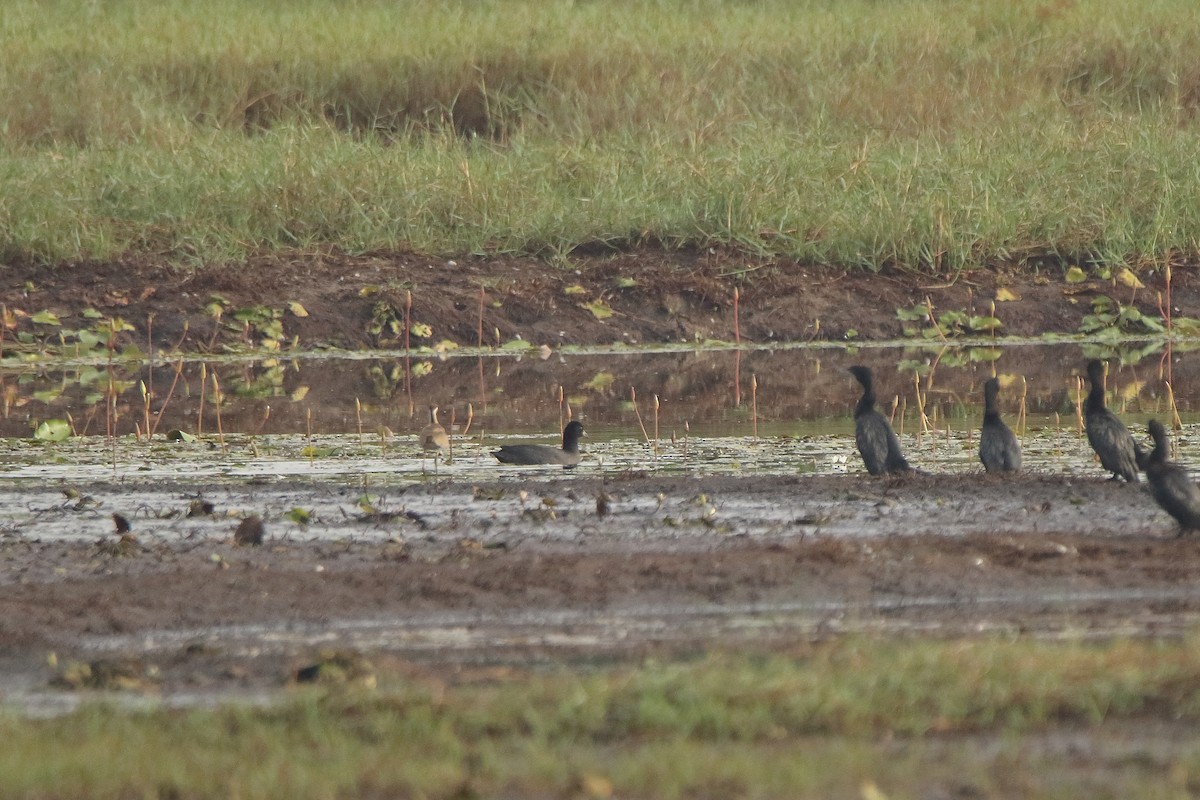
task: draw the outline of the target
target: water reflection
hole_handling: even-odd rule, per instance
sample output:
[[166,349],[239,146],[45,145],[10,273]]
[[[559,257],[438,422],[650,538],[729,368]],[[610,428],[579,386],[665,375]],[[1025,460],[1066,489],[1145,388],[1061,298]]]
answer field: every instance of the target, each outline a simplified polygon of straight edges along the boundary
[[[881,409],[893,415],[896,431],[918,437],[970,431],[980,424],[982,382],[996,373],[1002,381],[1001,408],[1012,427],[1074,426],[1083,364],[1094,353],[1084,344],[924,350],[891,348],[700,351],[638,354],[498,356],[437,359],[373,359],[269,359],[223,364],[196,362],[8,370],[0,371],[0,436],[27,438],[44,419],[64,419],[80,435],[161,435],[174,428],[193,434],[377,434],[411,437],[427,420],[427,405],[441,406],[443,424],[470,435],[555,433],[570,415],[584,419],[592,442],[616,438],[649,441],[721,436],[764,438],[849,432],[858,390],[845,368],[863,362],[876,372]],[[1137,421],[1149,416],[1194,420],[1200,388],[1200,354],[1158,352],[1126,353],[1127,362],[1112,361],[1108,384],[1111,408]]]

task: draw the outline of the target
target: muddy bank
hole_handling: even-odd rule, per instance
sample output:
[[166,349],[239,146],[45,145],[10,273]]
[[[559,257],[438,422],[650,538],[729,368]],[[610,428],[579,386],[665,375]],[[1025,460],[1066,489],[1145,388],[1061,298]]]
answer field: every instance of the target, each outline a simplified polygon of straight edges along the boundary
[[[19,332],[53,340],[57,330],[30,318],[41,311],[55,312],[67,328],[91,325],[82,314],[86,309],[130,322],[135,330],[120,334],[121,340],[175,351],[204,352],[262,343],[269,325],[261,314],[235,318],[236,311],[259,307],[282,326],[273,339],[307,348],[327,345],[350,349],[403,346],[403,320],[411,292],[410,320],[430,326],[429,336],[412,338],[413,344],[433,344],[447,338],[461,345],[491,345],[520,337],[537,345],[734,340],[733,291],[739,289],[739,330],[744,341],[867,341],[902,337],[906,323],[895,312],[930,302],[936,310],[990,316],[999,289],[1015,299],[995,304],[1002,334],[1020,336],[1077,332],[1095,297],[1104,295],[1158,319],[1157,293],[1165,290],[1162,274],[1147,271],[1140,275],[1145,287],[1135,292],[1109,279],[1066,283],[1064,263],[1033,267],[980,269],[952,276],[923,276],[890,270],[849,272],[779,260],[766,261],[727,251],[642,251],[609,255],[580,255],[564,266],[526,258],[468,256],[451,260],[402,253],[352,256],[329,252],[264,255],[245,265],[212,265],[184,270],[149,259],[42,267],[8,264],[0,281],[0,301],[15,315],[9,341]],[[1184,310],[1200,307],[1200,279],[1194,269],[1180,268],[1174,274],[1171,305]],[[298,302],[306,317],[288,310]]]
[[[136,541],[121,549],[115,532],[76,542],[40,537],[34,524],[10,532],[0,547],[0,643],[16,685],[36,690],[53,676],[44,655],[51,650],[62,660],[129,659],[153,665],[156,690],[229,690],[282,687],[298,667],[325,649],[338,648],[424,662],[453,664],[537,661],[699,651],[715,646],[779,647],[801,639],[860,631],[947,636],[1007,632],[1167,635],[1188,630],[1200,617],[1200,594],[1192,578],[1200,564],[1196,541],[1180,537],[1142,489],[1095,479],[1028,476],[1004,482],[983,476],[941,476],[885,481],[846,476],[730,478],[526,479],[478,486],[430,485],[390,491],[386,514],[357,513],[354,492],[334,483],[281,481],[249,486],[199,486],[219,513],[204,520],[136,511],[186,506],[195,485],[95,484],[84,488],[112,508],[130,508]],[[259,548],[232,542],[238,519],[221,513],[249,505],[268,510],[267,541]],[[283,512],[305,496],[321,510],[308,529],[287,522]]]

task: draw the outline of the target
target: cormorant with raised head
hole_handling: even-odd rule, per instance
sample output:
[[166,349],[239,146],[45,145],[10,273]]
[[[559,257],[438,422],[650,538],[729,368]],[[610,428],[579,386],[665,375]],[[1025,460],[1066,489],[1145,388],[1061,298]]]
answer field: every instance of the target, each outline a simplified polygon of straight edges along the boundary
[[985,409],[980,439],[979,453],[980,459],[988,472],[1005,472],[1020,471],[1022,464],[1022,455],[1020,445],[1012,430],[1004,423],[999,414],[997,401],[999,388],[999,382],[995,377],[985,381],[984,388]]
[[1119,477],[1131,483],[1138,482],[1138,449],[1128,429],[1105,405],[1104,382],[1104,363],[1098,360],[1091,360],[1086,367],[1091,387],[1085,403],[1085,419],[1087,438],[1105,470],[1113,473],[1113,479]]
[[1158,420],[1152,419],[1148,425],[1149,432],[1154,441],[1154,449],[1145,459],[1145,470],[1152,494],[1159,506],[1173,517],[1180,525],[1180,535],[1191,530],[1200,530],[1200,489],[1192,480],[1186,469],[1167,459],[1168,444],[1164,427]]
[[857,446],[868,472],[873,475],[890,473],[907,472],[912,469],[902,454],[899,441],[889,422],[875,407],[876,398],[871,369],[856,364],[848,369],[863,387],[863,393],[854,411]]

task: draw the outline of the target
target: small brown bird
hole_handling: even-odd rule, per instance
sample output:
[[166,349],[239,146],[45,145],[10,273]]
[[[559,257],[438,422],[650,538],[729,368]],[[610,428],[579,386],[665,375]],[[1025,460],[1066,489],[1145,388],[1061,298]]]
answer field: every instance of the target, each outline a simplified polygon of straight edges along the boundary
[[438,422],[438,406],[432,404],[429,408],[430,412],[430,421],[418,434],[420,445],[424,451],[435,451],[435,456],[447,453],[450,447],[450,441],[446,429]]
[[237,528],[234,535],[235,544],[242,546],[260,546],[264,539],[265,527],[262,519],[257,515],[252,515],[242,519]]

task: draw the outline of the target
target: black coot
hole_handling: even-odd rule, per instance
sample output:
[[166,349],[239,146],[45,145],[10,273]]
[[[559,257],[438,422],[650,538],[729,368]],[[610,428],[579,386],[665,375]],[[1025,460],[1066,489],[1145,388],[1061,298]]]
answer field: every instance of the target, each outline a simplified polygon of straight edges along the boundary
[[1086,367],[1091,387],[1085,403],[1085,421],[1088,441],[1098,456],[1104,469],[1112,473],[1114,479],[1119,477],[1131,483],[1138,481],[1138,450],[1131,435],[1126,427],[1105,405],[1104,388],[1104,364],[1098,360],[1091,360]]
[[566,468],[574,468],[580,461],[579,440],[584,434],[583,425],[577,421],[572,421],[563,429],[563,443],[561,448],[544,445],[528,444],[506,445],[491,453],[501,463],[521,465],[560,465]]
[[873,475],[911,471],[911,467],[902,454],[899,441],[887,419],[875,409],[876,398],[873,385],[873,376],[871,370],[864,366],[856,365],[848,369],[863,387],[863,393],[854,412],[857,446],[868,472]]
[[1022,456],[1020,444],[1012,431],[1000,418],[997,401],[999,388],[999,383],[996,378],[992,378],[984,383],[984,395],[985,407],[980,439],[979,457],[988,472],[1001,472],[1020,471],[1022,464]]
[[1180,525],[1180,534],[1192,530],[1200,530],[1200,490],[1183,467],[1167,459],[1168,446],[1164,426],[1157,420],[1150,420],[1148,428],[1155,445],[1153,450],[1145,459],[1145,470],[1152,494],[1159,506],[1173,517]]

